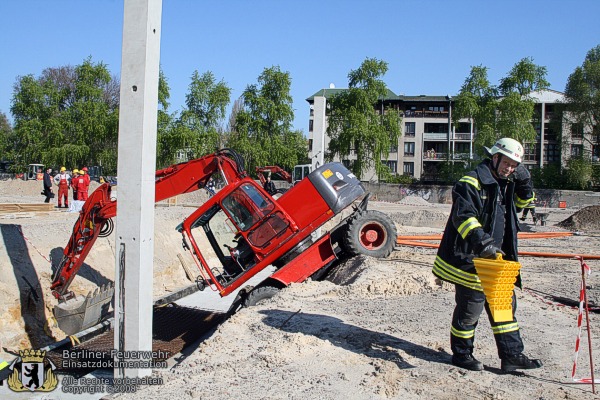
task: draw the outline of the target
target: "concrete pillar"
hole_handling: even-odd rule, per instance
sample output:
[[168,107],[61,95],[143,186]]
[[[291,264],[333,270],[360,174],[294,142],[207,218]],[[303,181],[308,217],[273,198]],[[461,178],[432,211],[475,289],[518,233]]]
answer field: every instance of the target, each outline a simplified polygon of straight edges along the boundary
[[[162,0],[124,0],[124,10],[118,151],[118,201],[116,225],[115,324],[115,351],[152,351],[152,320],[153,256],[156,141]],[[116,366],[115,377],[143,377],[151,374],[151,368],[121,368]],[[117,355],[115,361],[136,361],[149,362],[152,358],[144,357],[133,359]]]
[[313,121],[313,131],[312,158],[311,163],[313,167],[313,170],[324,164],[324,157],[326,149],[325,139],[327,127],[326,118],[326,107],[327,101],[324,96],[315,96],[313,106],[314,106]]

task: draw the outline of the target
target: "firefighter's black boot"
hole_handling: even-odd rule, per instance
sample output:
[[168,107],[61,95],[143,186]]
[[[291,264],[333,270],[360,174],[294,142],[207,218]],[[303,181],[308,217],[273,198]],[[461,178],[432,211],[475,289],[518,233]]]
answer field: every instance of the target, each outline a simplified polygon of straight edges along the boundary
[[473,371],[482,371],[484,368],[483,363],[475,359],[472,354],[456,354],[452,356],[452,364],[458,367]]
[[543,366],[541,360],[537,359],[530,359],[522,353],[513,357],[504,359],[501,360],[501,370],[505,372],[510,372],[515,371],[521,369],[535,369],[539,368]]

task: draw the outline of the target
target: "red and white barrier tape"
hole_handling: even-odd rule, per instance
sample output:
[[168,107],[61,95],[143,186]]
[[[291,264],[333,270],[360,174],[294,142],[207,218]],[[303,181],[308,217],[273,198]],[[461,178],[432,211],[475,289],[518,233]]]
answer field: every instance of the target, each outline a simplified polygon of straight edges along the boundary
[[[536,293],[529,288],[524,286],[523,291],[526,292],[533,297],[541,301],[545,304],[558,307],[562,307],[571,309],[575,310],[579,310],[579,307],[577,307],[558,302],[548,300],[548,299]],[[600,307],[588,307],[589,312],[590,311],[596,311],[600,310]]]
[[[593,378],[593,361],[590,353],[590,358],[592,374],[592,378],[575,378],[575,375],[577,367],[577,362],[580,346],[584,308],[586,308],[586,314],[588,325],[588,333],[589,335],[589,316],[587,315],[588,307],[587,309],[586,298],[585,275],[591,275],[591,268],[584,262],[583,258],[579,257],[577,258],[581,261],[582,275],[580,290],[579,310],[577,319],[578,333],[576,341],[571,378],[574,383],[584,383],[589,384],[600,383],[600,381]],[[591,353],[591,343],[589,343],[590,347],[590,351]]]

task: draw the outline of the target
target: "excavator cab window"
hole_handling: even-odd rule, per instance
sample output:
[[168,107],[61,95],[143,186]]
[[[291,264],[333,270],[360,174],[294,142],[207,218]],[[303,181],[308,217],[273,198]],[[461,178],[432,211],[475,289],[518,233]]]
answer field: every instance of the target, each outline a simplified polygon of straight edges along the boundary
[[275,207],[273,203],[259,192],[256,187],[251,184],[243,184],[223,200],[222,204],[225,209],[232,218],[240,230],[245,232],[270,213]]
[[191,224],[191,238],[198,247],[202,249],[202,255],[213,275],[225,286],[239,276],[256,262],[254,251],[239,233],[237,227],[232,224],[228,216],[217,203]]

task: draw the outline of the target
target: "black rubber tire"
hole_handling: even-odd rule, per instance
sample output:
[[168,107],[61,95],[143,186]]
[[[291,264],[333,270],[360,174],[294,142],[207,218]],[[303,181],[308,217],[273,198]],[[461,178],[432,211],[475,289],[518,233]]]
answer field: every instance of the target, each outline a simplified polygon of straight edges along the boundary
[[244,301],[244,307],[248,307],[255,306],[259,304],[265,300],[269,299],[276,295],[281,289],[273,286],[268,285],[264,286],[258,287],[249,292],[247,296]]
[[358,212],[347,221],[347,229],[343,239],[342,248],[350,255],[356,255],[360,254],[378,258],[384,258],[389,256],[394,249],[397,239],[397,231],[394,223],[387,215],[381,212],[372,210],[366,210],[368,211]]

